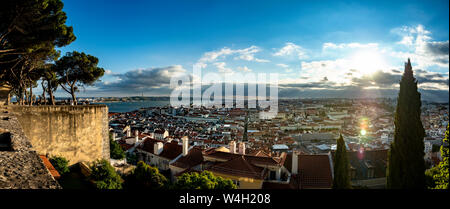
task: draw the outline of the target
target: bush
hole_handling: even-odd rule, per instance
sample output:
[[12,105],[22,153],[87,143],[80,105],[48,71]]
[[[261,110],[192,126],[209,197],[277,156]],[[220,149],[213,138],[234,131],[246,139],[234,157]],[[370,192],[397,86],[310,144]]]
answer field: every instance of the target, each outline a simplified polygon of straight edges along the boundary
[[63,157],[58,156],[54,156],[49,159],[50,162],[53,166],[58,172],[60,175],[64,175],[66,173],[70,172],[69,168],[68,167],[68,163],[69,161]]
[[225,179],[221,177],[217,177],[212,174],[212,173],[208,171],[204,171],[201,173],[192,172],[190,173],[185,173],[178,177],[177,181],[174,185],[175,190],[176,189],[235,189],[238,187],[229,179]]
[[125,185],[129,188],[137,188],[156,189],[160,189],[166,187],[168,183],[168,181],[166,177],[160,173],[158,169],[154,167],[152,167],[148,165],[142,161],[137,162],[137,167],[133,170],[131,174],[126,177]]
[[94,163],[91,167],[92,172],[89,178],[94,182],[97,189],[122,189],[122,183],[123,181],[119,174],[115,171],[108,161],[104,160],[99,160],[95,162]]
[[113,159],[119,159],[117,160],[124,159],[125,157],[125,153],[121,146],[115,141],[111,139],[110,140],[110,157]]

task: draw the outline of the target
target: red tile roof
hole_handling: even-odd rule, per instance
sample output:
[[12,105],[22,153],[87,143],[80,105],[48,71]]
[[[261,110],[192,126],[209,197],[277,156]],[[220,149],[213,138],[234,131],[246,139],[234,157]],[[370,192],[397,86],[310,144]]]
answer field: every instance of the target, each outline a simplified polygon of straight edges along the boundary
[[55,179],[59,179],[61,177],[58,171],[56,170],[48,159],[45,155],[40,155],[40,157],[42,160],[47,169],[49,170],[51,174]]
[[[298,188],[307,189],[331,188],[332,184],[332,173],[330,161],[330,157],[327,155],[311,155],[300,154],[298,157],[298,175],[291,175],[291,181],[297,181]],[[292,154],[290,153],[287,157],[284,166],[292,173]]]
[[142,144],[138,149],[140,149],[150,153],[154,154],[154,144],[158,142],[160,142],[164,143],[164,141],[151,138],[146,138]]
[[[280,157],[269,157],[257,156],[245,155],[246,159],[253,164],[259,164],[276,166],[281,165],[283,164],[286,157],[286,153],[282,153]],[[242,156],[242,155],[212,150],[208,150],[208,151],[204,153],[204,156],[212,157],[213,158],[225,160],[229,160],[233,159],[237,156]]]
[[181,168],[185,168],[187,169],[198,165],[202,163],[203,161],[203,156],[202,149],[197,147],[193,147],[186,156],[183,156],[173,163],[171,165]]
[[305,189],[314,188],[331,188],[332,184],[332,172],[331,168],[330,159],[328,155],[299,155],[298,162],[298,170],[300,177],[301,188]]
[[228,161],[224,162],[217,163],[205,169],[214,172],[230,175],[243,177],[247,177],[257,179],[264,179],[267,174],[267,170],[263,168],[256,166],[249,162],[247,158],[247,156],[241,155],[240,155]]
[[167,159],[172,160],[174,159],[182,153],[182,146],[177,143],[179,142],[173,141],[172,142],[164,144],[163,150],[160,154],[159,156],[163,157]]

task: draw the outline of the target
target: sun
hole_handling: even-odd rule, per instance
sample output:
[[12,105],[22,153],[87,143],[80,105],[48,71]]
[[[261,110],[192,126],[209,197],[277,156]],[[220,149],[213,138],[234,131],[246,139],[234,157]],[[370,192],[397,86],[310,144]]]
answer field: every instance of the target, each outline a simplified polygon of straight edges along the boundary
[[364,136],[365,136],[367,132],[365,131],[367,130],[362,129],[360,132],[361,135]]
[[373,50],[362,50],[353,54],[353,55],[350,59],[350,63],[351,67],[358,71],[363,75],[369,75],[377,71],[377,70],[381,70],[386,67],[386,63],[383,57],[380,52]]

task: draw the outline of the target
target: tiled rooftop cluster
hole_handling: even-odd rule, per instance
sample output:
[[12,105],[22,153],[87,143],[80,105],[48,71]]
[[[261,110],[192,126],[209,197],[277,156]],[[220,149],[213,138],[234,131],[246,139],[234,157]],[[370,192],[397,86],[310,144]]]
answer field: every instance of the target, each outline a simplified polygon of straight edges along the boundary
[[[261,180],[263,188],[330,188],[332,178],[332,156],[336,146],[336,139],[342,134],[345,141],[354,173],[352,179],[356,181],[385,178],[386,154],[393,137],[393,119],[395,99],[324,99],[322,100],[279,100],[279,114],[273,119],[260,118],[258,109],[188,107],[152,107],[126,113],[110,113],[110,131],[115,139],[127,152],[136,154],[139,159],[162,170],[171,170],[175,177],[185,172],[197,172],[207,170],[228,176]],[[445,117],[448,119],[448,105],[436,104],[432,104],[431,112],[424,112],[427,133],[443,129]],[[298,151],[298,172],[292,172],[290,166],[293,151]],[[188,143],[184,152],[184,138],[187,138]],[[254,158],[265,160],[256,162]],[[247,125],[247,134],[243,133]],[[360,132],[364,129],[365,133]]]

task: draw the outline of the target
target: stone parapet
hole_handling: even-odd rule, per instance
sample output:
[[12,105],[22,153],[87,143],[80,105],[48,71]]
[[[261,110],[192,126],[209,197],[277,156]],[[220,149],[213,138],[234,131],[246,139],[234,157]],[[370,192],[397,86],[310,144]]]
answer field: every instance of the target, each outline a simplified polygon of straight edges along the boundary
[[39,156],[33,148],[29,140],[23,131],[21,125],[15,116],[10,111],[9,107],[5,106],[0,106],[0,189],[61,189],[61,187],[48,170]]

